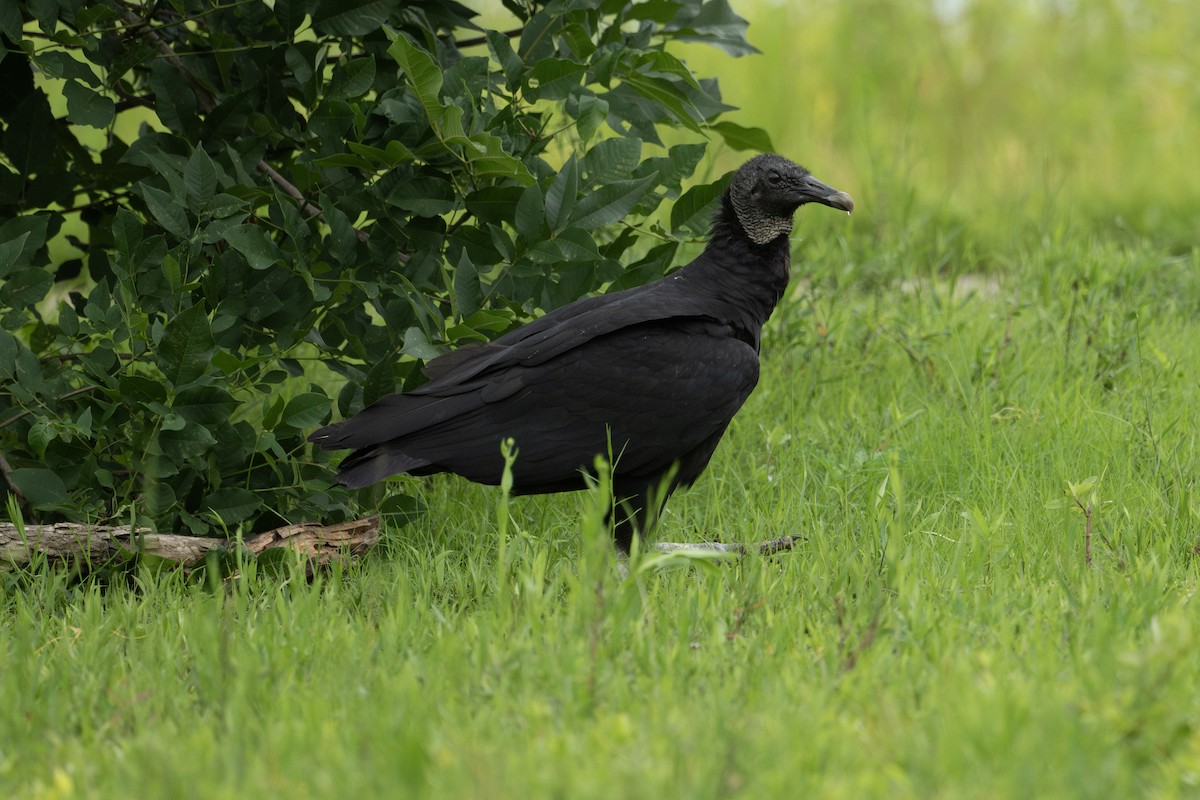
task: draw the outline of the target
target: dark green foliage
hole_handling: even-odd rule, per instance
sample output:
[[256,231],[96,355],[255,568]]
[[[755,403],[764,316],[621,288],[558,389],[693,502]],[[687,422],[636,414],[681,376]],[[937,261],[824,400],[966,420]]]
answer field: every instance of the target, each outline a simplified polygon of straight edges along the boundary
[[[242,525],[251,530],[302,518],[336,519],[353,512],[303,438],[320,423],[420,380],[419,364],[452,346],[483,340],[587,292],[634,285],[663,274],[681,242],[703,228],[720,183],[683,190],[712,135],[735,148],[770,148],[765,133],[714,119],[725,110],[714,81],[698,79],[664,47],[670,39],[708,42],[736,56],[752,50],[726,0],[627,2],[509,2],[514,31],[482,30],[466,6],[444,0],[282,0],[218,5],[182,0],[155,4],[18,1],[0,13],[0,463],[0,494],[16,493],[28,517],[97,520],[138,516],[163,529],[205,533]],[[412,499],[397,498],[387,507],[405,521],[421,509]],[[81,258],[55,256],[70,244]],[[682,196],[668,216],[659,206]]]

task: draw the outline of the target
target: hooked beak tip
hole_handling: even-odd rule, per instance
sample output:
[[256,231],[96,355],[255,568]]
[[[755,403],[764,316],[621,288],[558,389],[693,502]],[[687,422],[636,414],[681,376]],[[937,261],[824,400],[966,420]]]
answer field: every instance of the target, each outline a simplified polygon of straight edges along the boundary
[[845,192],[839,191],[821,198],[822,203],[831,207],[840,209],[846,211],[848,215],[853,211],[855,206],[852,198]]

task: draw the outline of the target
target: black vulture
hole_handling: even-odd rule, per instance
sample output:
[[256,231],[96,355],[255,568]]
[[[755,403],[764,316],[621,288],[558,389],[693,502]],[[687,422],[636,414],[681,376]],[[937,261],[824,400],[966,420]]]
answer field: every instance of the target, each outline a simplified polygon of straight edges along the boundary
[[612,459],[613,492],[619,504],[611,515],[617,547],[627,553],[635,531],[643,531],[675,488],[692,484],[704,470],[729,423],[758,382],[760,332],[789,283],[792,217],[801,204],[816,203],[851,212],[853,199],[814,178],[807,170],[777,155],[759,155],[738,169],[723,195],[704,251],[688,265],[645,286],[574,301],[488,343],[461,348],[429,361],[424,370],[429,382],[414,391],[386,396],[349,419],[323,427],[308,437],[324,449],[353,449],[341,463],[335,480],[349,488],[361,488],[398,473],[421,475],[449,472],[483,484],[500,484],[504,466],[500,443],[511,436],[519,452],[512,470],[513,493],[530,494],[584,489],[598,454]]

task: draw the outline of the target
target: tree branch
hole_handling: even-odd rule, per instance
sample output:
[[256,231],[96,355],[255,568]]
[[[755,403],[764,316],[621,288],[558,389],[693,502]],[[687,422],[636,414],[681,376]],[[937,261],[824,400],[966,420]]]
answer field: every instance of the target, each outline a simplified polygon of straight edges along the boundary
[[[483,45],[488,43],[486,36],[470,38],[454,42],[455,48],[459,49]],[[524,31],[524,27],[503,31],[503,35],[509,38],[514,38],[521,35]]]
[[25,497],[21,491],[11,479],[12,467],[1,452],[0,455],[0,473],[3,477],[10,490],[20,502],[25,502]]
[[[99,385],[91,384],[68,392],[54,399],[56,403],[89,393],[101,388]],[[0,430],[30,415],[33,411],[25,410],[17,414],[4,420],[0,421]]]

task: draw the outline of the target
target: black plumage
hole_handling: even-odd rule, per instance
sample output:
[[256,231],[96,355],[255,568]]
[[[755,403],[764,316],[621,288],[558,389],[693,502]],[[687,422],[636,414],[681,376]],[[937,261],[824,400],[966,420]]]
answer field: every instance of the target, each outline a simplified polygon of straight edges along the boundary
[[341,463],[336,480],[351,488],[363,487],[398,473],[424,475],[449,471],[483,484],[499,484],[504,467],[500,442],[510,436],[520,451],[513,469],[513,492],[527,494],[581,489],[597,455],[612,456],[614,494],[622,504],[615,516],[615,541],[623,551],[676,487],[690,485],[702,473],[729,423],[757,383],[760,331],[787,286],[790,268],[789,237],[796,208],[812,201],[851,212],[852,199],[815,179],[803,168],[781,157],[762,154],[739,168],[722,198],[706,248],[694,261],[668,276],[641,287],[576,301],[486,344],[465,347],[432,360],[424,370],[430,381],[414,391],[386,396],[351,418],[319,429],[309,439],[326,449],[353,449]]

